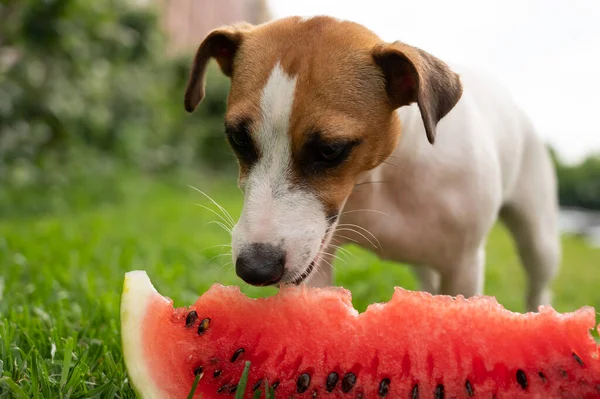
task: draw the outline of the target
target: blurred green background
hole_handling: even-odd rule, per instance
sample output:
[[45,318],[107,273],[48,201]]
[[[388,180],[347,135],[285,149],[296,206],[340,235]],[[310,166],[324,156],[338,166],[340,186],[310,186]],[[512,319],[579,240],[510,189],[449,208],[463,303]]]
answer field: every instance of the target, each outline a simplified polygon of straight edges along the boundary
[[[163,22],[168,0],[155,7],[142,2],[70,0],[2,0],[0,10],[0,397],[133,397],[121,359],[118,310],[123,272],[134,269],[147,269],[157,288],[183,306],[213,283],[238,284],[228,253],[229,235],[213,223],[218,217],[201,206],[217,208],[189,185],[205,191],[237,218],[243,198],[236,186],[237,164],[223,137],[222,120],[229,83],[213,65],[209,72],[206,99],[192,116],[183,110],[183,93],[194,48],[186,43],[174,43],[167,26],[178,26],[177,18],[170,24]],[[564,263],[555,287],[557,309],[565,312],[587,304],[600,308],[600,249],[594,246],[600,222],[592,222],[600,209],[600,157],[591,155],[579,164],[563,164],[555,152],[560,185],[560,200],[565,209]],[[416,282],[407,268],[380,261],[366,251],[351,246],[336,264],[336,282],[352,290],[356,307],[362,310],[370,303],[389,299],[394,284],[416,289]],[[492,233],[488,249],[486,291],[512,310],[523,311],[524,278],[511,242],[501,225]],[[245,19],[265,20],[264,2],[256,2]],[[264,295],[274,291],[241,286],[249,295]],[[215,20],[231,22],[213,12],[204,27],[211,27]],[[189,34],[196,46],[203,35],[193,32]],[[197,5],[198,19],[208,13]],[[217,3],[199,2],[209,8]],[[224,11],[232,2],[223,1]]]

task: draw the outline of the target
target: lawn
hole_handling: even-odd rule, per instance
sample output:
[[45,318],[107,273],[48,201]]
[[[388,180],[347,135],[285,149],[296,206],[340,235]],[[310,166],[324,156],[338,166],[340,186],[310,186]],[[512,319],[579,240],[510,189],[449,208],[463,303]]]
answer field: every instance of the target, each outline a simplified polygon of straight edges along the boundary
[[[117,189],[106,190],[121,194],[106,201],[78,201],[63,191],[48,194],[38,201],[63,204],[50,212],[31,214],[3,209],[0,221],[0,373],[0,398],[109,397],[135,397],[128,384],[121,356],[119,329],[119,298],[124,272],[135,269],[146,269],[159,291],[173,298],[176,305],[188,304],[213,283],[239,284],[228,255],[228,234],[211,221],[217,219],[212,213],[196,204],[211,206],[211,202],[185,184],[191,184],[208,192],[236,218],[243,198],[233,183],[199,177],[171,180],[126,175]],[[346,264],[338,260],[336,282],[352,290],[355,307],[362,310],[370,303],[390,299],[394,284],[415,289],[416,283],[408,268],[381,261],[363,250],[350,248],[351,255]],[[585,305],[600,307],[600,250],[589,248],[578,238],[564,238],[564,265],[555,286],[555,305],[562,312]],[[488,248],[485,293],[494,295],[508,308],[519,311],[523,309],[524,278],[510,241],[503,228],[499,227],[492,232]],[[253,296],[271,294],[273,289],[258,289],[242,285],[243,291]],[[98,183],[95,191],[102,192],[102,183]],[[14,202],[15,211],[22,206]]]

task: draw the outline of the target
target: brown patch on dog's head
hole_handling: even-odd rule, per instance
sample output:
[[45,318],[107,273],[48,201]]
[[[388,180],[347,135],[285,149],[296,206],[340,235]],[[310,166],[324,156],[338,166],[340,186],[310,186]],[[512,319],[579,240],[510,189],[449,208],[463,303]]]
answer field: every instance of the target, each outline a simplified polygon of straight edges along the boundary
[[[248,134],[252,140],[261,121],[261,97],[263,89],[274,67],[278,64],[288,75],[297,78],[288,132],[278,132],[289,136],[293,162],[291,174],[292,183],[316,192],[329,210],[339,210],[353,188],[356,175],[379,165],[393,152],[402,130],[395,109],[417,101],[429,142],[434,143],[436,125],[454,106],[462,94],[460,79],[445,63],[423,51],[399,42],[385,43],[371,31],[358,24],[326,17],[303,18],[291,17],[256,26],[238,26],[221,28],[211,32],[198,49],[186,94],[186,109],[193,110],[204,95],[204,71],[208,58],[215,57],[223,71],[232,81],[225,124],[232,126],[243,120],[248,128]],[[343,161],[329,168],[319,158],[319,151],[334,143],[351,147]],[[252,166],[238,156],[240,163],[240,179],[244,179]]]

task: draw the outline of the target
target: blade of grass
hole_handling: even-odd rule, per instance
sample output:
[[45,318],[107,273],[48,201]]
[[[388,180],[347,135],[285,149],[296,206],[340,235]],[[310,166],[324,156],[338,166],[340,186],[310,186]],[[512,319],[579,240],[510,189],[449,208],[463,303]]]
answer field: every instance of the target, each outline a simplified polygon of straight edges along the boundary
[[33,351],[31,355],[30,375],[31,383],[31,394],[34,399],[39,399],[39,393],[38,374],[37,355],[38,357],[37,351]]
[[193,398],[199,382],[203,375],[203,373],[198,373],[195,378],[191,389],[189,395],[188,393],[187,399],[193,399]]
[[67,340],[64,352],[64,358],[62,366],[62,370],[60,382],[61,389],[64,387],[68,379],[69,372],[72,359],[73,349],[74,345],[74,341],[73,337],[69,337]]
[[236,399],[242,399],[245,395],[248,380],[250,365],[250,361],[246,361],[245,366],[236,391],[235,398]]
[[11,391],[15,398],[20,399],[29,399],[29,397],[13,380],[9,377],[3,377],[1,378],[0,379],[0,387],[3,383],[7,385],[9,390]]
[[268,380],[267,382],[265,379],[265,399],[274,399],[275,397],[275,393],[273,388],[269,386]]

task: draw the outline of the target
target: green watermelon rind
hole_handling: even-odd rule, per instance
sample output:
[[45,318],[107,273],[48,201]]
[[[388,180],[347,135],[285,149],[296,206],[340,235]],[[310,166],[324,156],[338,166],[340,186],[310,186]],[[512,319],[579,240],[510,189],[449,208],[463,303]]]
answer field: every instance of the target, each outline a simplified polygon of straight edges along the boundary
[[152,298],[161,297],[154,287],[145,271],[132,271],[125,274],[120,311],[122,348],[125,364],[129,377],[130,384],[138,396],[145,399],[163,399],[161,392],[152,379],[145,360],[144,347],[142,340],[143,323],[146,312]]

